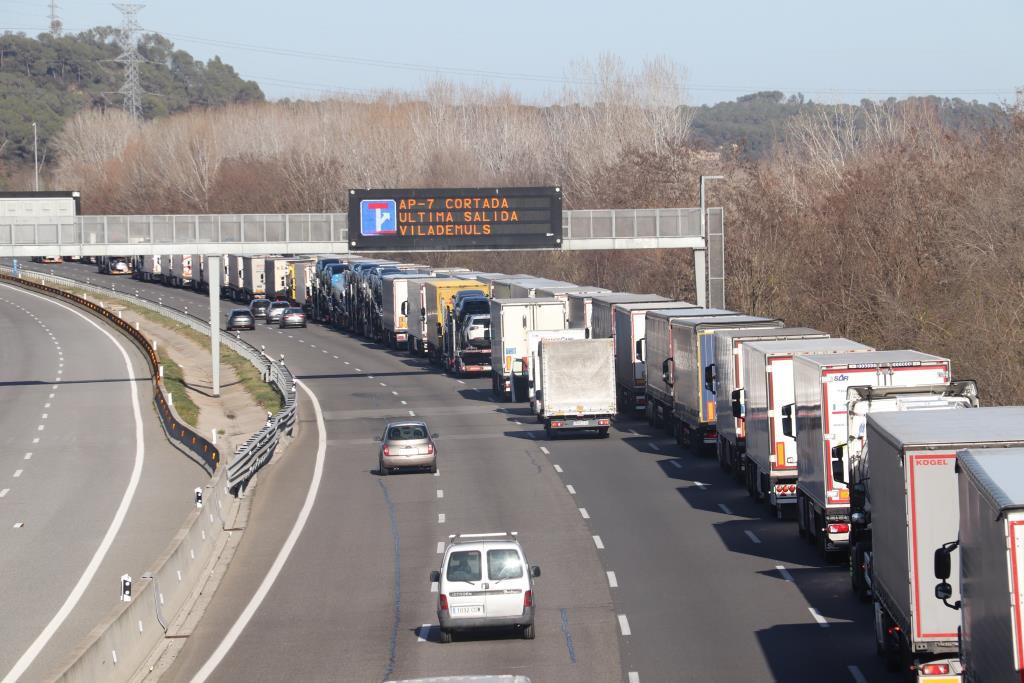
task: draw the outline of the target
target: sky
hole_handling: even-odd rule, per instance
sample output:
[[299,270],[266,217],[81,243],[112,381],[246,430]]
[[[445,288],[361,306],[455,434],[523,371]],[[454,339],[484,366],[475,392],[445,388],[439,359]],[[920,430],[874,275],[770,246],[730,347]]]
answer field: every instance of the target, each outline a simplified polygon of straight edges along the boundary
[[[1007,0],[967,3],[944,0],[859,0],[845,3],[802,0],[718,0],[714,2],[519,0],[499,4],[465,0],[346,2],[309,0],[229,2],[218,0],[149,0],[137,15],[143,29],[160,33],[204,61],[218,54],[244,77],[258,82],[269,98],[320,97],[337,91],[414,90],[437,78],[510,88],[529,101],[548,102],[562,89],[573,62],[612,53],[634,70],[649,58],[666,57],[687,72],[687,103],[710,104],[761,90],[777,90],[827,102],[932,94],[988,102],[1013,102],[1015,89],[1024,85],[1024,41],[1017,35],[1024,22],[1024,2]],[[80,0],[58,0],[58,13],[68,31],[77,31],[99,25],[120,25],[122,15],[109,3]],[[50,0],[0,0],[0,29],[20,29],[32,36],[48,27]]]

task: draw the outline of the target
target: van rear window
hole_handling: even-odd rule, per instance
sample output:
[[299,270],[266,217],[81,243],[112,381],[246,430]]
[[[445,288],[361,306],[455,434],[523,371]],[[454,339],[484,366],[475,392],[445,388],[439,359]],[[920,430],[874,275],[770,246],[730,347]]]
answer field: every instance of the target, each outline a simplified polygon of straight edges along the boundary
[[489,579],[493,581],[520,578],[523,576],[523,566],[518,552],[514,549],[498,549],[487,551],[488,571]]
[[446,572],[446,579],[450,581],[477,581],[481,580],[481,562],[480,551],[456,551],[451,553]]

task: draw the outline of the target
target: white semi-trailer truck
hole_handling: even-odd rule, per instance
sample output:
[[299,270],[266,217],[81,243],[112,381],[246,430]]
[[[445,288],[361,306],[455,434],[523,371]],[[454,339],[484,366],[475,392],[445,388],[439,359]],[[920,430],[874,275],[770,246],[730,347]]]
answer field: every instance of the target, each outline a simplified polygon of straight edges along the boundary
[[616,405],[613,344],[612,339],[545,339],[540,342],[538,353],[539,363],[538,371],[543,385],[541,415],[549,439],[565,432],[587,430],[602,438],[607,437]]
[[683,301],[672,301],[668,302],[617,303],[612,306],[616,333],[613,338],[615,342],[615,354],[618,407],[619,413],[643,415],[646,407],[646,386],[647,370],[644,358],[644,342],[646,334],[646,313],[652,310],[687,308],[696,308],[696,305]]
[[[961,524],[956,472],[957,451],[967,448],[1002,453],[1007,446],[1024,447],[1024,407],[994,407],[986,408],[892,412],[867,415],[867,460],[870,473],[862,494],[870,501],[873,547],[868,570],[874,605],[877,650],[891,670],[917,675],[917,680],[928,681],[938,677],[959,674],[958,643],[959,614],[935,598],[934,560],[936,549],[956,539]],[[959,599],[959,590],[954,589],[949,597]],[[954,567],[953,586],[958,584]]]
[[553,299],[522,299],[492,299],[490,303],[492,390],[502,400],[526,401],[527,397],[527,377],[529,354],[528,333],[535,330],[562,330],[565,326],[564,308],[561,301]]
[[[795,405],[783,406],[784,433],[796,438],[798,469],[797,494],[799,532],[818,547],[823,556],[847,553],[850,524],[847,453],[842,453],[837,464],[833,466],[833,448],[848,442],[846,405],[848,388],[852,386],[875,386],[898,387],[950,384],[950,363],[948,359],[912,350],[896,350],[859,353],[797,356],[793,363]],[[845,473],[840,479],[835,476],[836,470]]]
[[950,552],[957,543],[947,543],[935,556],[936,575],[944,581],[936,589],[936,597],[945,598],[948,606],[955,592],[950,582],[952,565],[958,565],[961,608],[961,658],[964,680],[968,683],[1021,683],[1024,679],[1024,448],[1017,447],[1005,449],[961,450],[957,457],[959,504],[960,508],[958,561],[950,562]]

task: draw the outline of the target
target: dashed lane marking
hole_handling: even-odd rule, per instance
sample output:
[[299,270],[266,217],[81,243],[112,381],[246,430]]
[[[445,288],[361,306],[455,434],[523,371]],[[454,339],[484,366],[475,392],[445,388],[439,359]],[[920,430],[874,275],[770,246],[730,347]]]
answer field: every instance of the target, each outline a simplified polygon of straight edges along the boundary
[[757,535],[753,531],[749,530],[745,530],[744,534],[745,533],[752,542],[760,545],[761,541]]
[[431,582],[431,592],[436,593],[439,589],[438,582]]
[[733,514],[730,508],[724,504],[719,503],[718,506],[719,508],[724,514],[731,515]]
[[436,492],[436,496],[439,500],[440,499],[444,497],[444,493],[443,489],[437,489]]
[[604,549],[605,547],[602,540],[599,535],[593,535],[593,540],[597,549]]
[[409,416],[415,417],[415,412],[411,410],[408,411]]
[[682,466],[680,462],[676,460],[672,460],[671,462],[670,460],[670,464],[677,469],[681,469],[683,467]]
[[22,469],[17,469],[13,474],[13,478],[18,478],[22,475],[23,471]]
[[445,542],[441,541],[437,543],[437,548],[436,550],[437,554],[443,554],[445,546]]
[[24,457],[24,460],[31,460],[33,454],[31,453],[33,452],[27,452]]
[[549,455],[550,455],[550,452],[546,447],[542,446],[541,445],[540,449],[544,454]]
[[561,473],[563,472],[563,470],[560,465],[556,464],[554,464],[553,467],[556,472]]
[[610,588],[617,588],[618,586],[617,578],[614,571],[608,571],[606,572],[608,583]]
[[335,359],[339,359],[339,356],[335,355],[333,355],[334,360]]
[[385,383],[381,382],[379,382],[380,386],[384,387],[388,386]]
[[432,624],[423,624],[417,631],[417,642],[427,642],[431,630],[433,626]]
[[708,484],[699,481],[695,481],[692,483],[702,490],[704,490],[707,488]]
[[825,618],[813,607],[807,607],[812,616],[821,628],[828,628],[829,624]]
[[572,495],[576,495],[576,491],[572,484],[571,486],[571,484],[565,486],[568,492]]
[[588,511],[584,508],[580,507],[579,511],[583,519],[590,519],[590,515]]
[[0,498],[4,497],[9,493],[10,489],[8,488],[3,488],[5,489],[0,489]]
[[460,379],[458,379],[457,382],[461,384],[465,384],[465,381]]
[[785,580],[792,583],[795,583],[794,579],[790,572],[789,572],[787,568],[781,565],[776,565],[776,569],[782,577]]
[[639,673],[635,671],[629,671],[628,674],[628,683],[640,683]]
[[661,450],[660,446],[656,443],[652,441],[648,442],[650,447],[654,449],[655,450],[659,451]]
[[618,616],[618,621],[620,629],[622,636],[631,636],[631,631],[627,617],[623,613]]
[[403,400],[400,401],[402,405],[407,405],[407,401]]
[[868,683],[866,678],[857,665],[848,665],[848,669],[855,683]]
[[393,389],[391,393],[396,396],[398,395],[398,392],[394,390]]
[[444,513],[439,513],[438,516],[438,523],[443,525],[446,521],[446,514]]

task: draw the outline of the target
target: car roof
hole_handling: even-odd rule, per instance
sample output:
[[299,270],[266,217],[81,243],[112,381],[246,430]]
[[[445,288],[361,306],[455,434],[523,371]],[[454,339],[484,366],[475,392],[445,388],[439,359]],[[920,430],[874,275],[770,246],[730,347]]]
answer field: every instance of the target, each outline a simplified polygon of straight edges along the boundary
[[235,308],[230,311],[230,314],[241,314],[250,315],[250,313],[249,309],[245,308]]
[[400,421],[391,421],[386,424],[386,428],[397,426],[422,426],[426,427],[425,421],[419,420],[402,420]]

